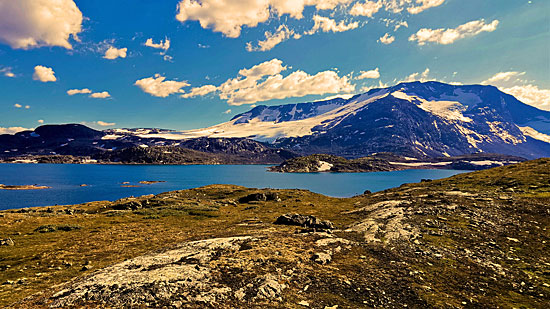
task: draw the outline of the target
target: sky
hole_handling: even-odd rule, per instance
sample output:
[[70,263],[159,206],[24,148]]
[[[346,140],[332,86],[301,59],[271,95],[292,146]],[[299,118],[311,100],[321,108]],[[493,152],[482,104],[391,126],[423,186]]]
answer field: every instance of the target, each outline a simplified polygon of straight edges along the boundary
[[515,96],[523,102],[550,111],[550,0],[190,0],[119,0],[115,1],[43,0],[0,0],[0,134],[35,128],[41,124],[82,123],[97,129],[151,127],[182,130],[205,127],[223,122],[258,105],[275,105],[315,101],[330,97],[357,94],[374,87],[392,86],[402,81],[431,80],[460,84],[489,84]]

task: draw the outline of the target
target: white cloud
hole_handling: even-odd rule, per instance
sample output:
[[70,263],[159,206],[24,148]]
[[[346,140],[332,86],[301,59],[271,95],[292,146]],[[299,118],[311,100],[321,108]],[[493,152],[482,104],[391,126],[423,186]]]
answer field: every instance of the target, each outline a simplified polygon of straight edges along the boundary
[[521,82],[520,77],[525,75],[526,73],[527,72],[522,72],[511,71],[507,72],[500,72],[494,75],[488,79],[482,82],[482,84],[487,85],[502,85],[502,83],[507,82],[512,82],[512,84],[516,83],[517,82]]
[[12,68],[10,67],[3,67],[1,68],[0,69],[0,73],[7,77],[13,78],[16,75],[12,72]]
[[540,89],[537,85],[527,85],[515,86],[508,88],[498,88],[504,92],[512,95],[522,102],[536,107],[540,109],[546,110],[550,111],[550,89]]
[[192,88],[190,92],[188,93],[183,94],[179,97],[186,98],[190,98],[198,96],[204,96],[213,92],[217,91],[217,87],[213,85],[204,85],[204,86]]
[[44,120],[42,119],[40,119],[36,121],[39,123],[42,124],[44,123]]
[[251,27],[255,27],[260,23],[266,22],[271,16],[281,16],[287,14],[291,17],[300,20],[305,6],[313,6],[318,10],[333,10],[337,5],[350,3],[353,0],[302,0],[298,1],[286,0],[204,0],[200,1],[194,0],[181,0],[178,5],[178,11],[176,17],[181,23],[190,20],[199,21],[202,28],[208,28],[214,31],[223,33],[225,36],[234,38],[239,37],[243,26]]
[[15,106],[13,107],[18,108],[22,108],[23,106],[21,104],[17,103],[13,105]]
[[388,33],[387,32],[384,36],[380,37],[378,41],[386,45],[388,45],[394,42],[396,38]]
[[185,81],[165,81],[165,77],[155,73],[154,77],[144,78],[136,81],[134,85],[138,86],[140,88],[145,92],[153,96],[160,97],[166,97],[174,93],[183,92],[182,88],[190,85]]
[[150,47],[157,49],[161,49],[165,51],[169,49],[170,47],[170,41],[167,37],[164,41],[160,40],[159,43],[154,43],[152,38],[148,38],[150,39],[147,39],[144,45]]
[[95,123],[100,126],[112,126],[116,125],[116,123],[112,123],[101,121],[96,121]]
[[67,91],[67,94],[71,96],[77,94],[89,94],[93,92],[91,90],[87,88],[82,88],[84,89],[71,89]]
[[423,12],[424,10],[442,5],[445,1],[446,0],[416,0],[416,2],[418,6],[415,6],[407,8],[407,11],[412,14],[417,14]]
[[127,48],[121,48],[119,49],[112,46],[110,46],[105,52],[104,56],[103,58],[111,60],[118,58],[126,58],[127,54]]
[[246,46],[247,51],[251,52],[252,51],[265,51],[270,50],[280,43],[287,40],[292,36],[295,35],[294,31],[289,29],[286,25],[280,25],[277,30],[273,33],[266,31],[265,34],[265,40],[261,41],[258,41],[256,48],[249,42]]
[[430,29],[424,28],[419,30],[417,33],[410,36],[408,41],[417,41],[419,45],[424,45],[429,42],[445,45],[454,43],[457,40],[477,35],[483,32],[490,32],[495,31],[500,21],[495,20],[488,24],[487,25],[483,19],[479,20],[475,20],[459,26],[453,29]]
[[502,91],[511,95],[512,95],[522,102],[544,110],[550,110],[550,89],[541,89],[537,86],[529,83],[529,81],[522,79],[526,74],[526,72],[508,71],[510,72],[500,72],[480,83],[486,85],[492,85],[497,87]]
[[217,87],[210,85],[192,89],[191,93],[182,95],[184,97],[191,97],[193,92],[198,95],[199,91],[203,90],[205,94],[217,91],[220,99],[226,100],[228,104],[233,105],[253,104],[253,103],[275,99],[282,99],[292,97],[302,97],[308,95],[320,95],[332,93],[348,93],[355,90],[355,86],[351,84],[347,76],[340,77],[336,71],[325,71],[312,75],[299,70],[291,73],[285,77],[280,73],[288,69],[282,65],[282,61],[278,59],[273,59],[254,66],[252,68],[240,70],[236,78],[229,79],[221,85]]
[[384,4],[385,10],[391,12],[395,13],[399,13],[402,11],[414,1],[412,0],[384,0]]
[[111,95],[106,91],[102,91],[104,92],[99,92],[91,93],[89,97],[92,98],[100,98],[102,99],[111,97]]
[[347,24],[344,20],[339,23],[332,19],[327,17],[323,17],[318,15],[313,15],[314,24],[313,28],[309,31],[305,33],[311,35],[319,31],[328,32],[342,32],[350,30],[355,29],[359,26],[359,22],[351,22]]
[[349,12],[351,15],[358,16],[364,16],[371,17],[381,9],[383,5],[382,1],[376,1],[378,2],[366,0],[368,1],[366,1],[362,3],[356,2],[353,6]]
[[69,49],[73,48],[68,38],[78,39],[77,34],[81,32],[81,26],[83,19],[82,14],[73,0],[2,0],[0,3],[0,41],[6,43],[15,49],[26,49],[44,46],[60,46]]
[[399,28],[403,27],[408,28],[409,26],[407,21],[399,21],[398,23],[397,21],[394,27],[394,32],[396,32]]
[[222,113],[227,114],[229,114],[233,111],[230,109],[227,110]]
[[410,75],[403,80],[403,82],[408,82],[419,81],[423,82],[427,81],[429,76],[430,70],[429,68],[425,68],[427,69],[421,73],[420,72],[414,73]]
[[364,79],[376,79],[380,78],[379,68],[375,68],[377,69],[366,71],[360,71],[360,75],[355,79],[361,80]]
[[30,105],[25,105],[25,109],[30,109]]
[[23,131],[25,131],[34,130],[32,129],[21,127],[0,127],[0,135],[3,134],[14,134]]
[[57,80],[54,73],[53,69],[45,66],[37,65],[34,69],[33,79],[36,80],[43,82],[54,82]]

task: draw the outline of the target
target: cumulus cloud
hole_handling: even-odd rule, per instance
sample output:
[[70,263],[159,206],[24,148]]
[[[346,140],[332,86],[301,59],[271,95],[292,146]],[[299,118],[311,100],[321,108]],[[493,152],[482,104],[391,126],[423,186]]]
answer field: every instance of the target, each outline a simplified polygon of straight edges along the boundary
[[[210,93],[216,91],[222,100],[226,100],[229,105],[239,105],[248,104],[275,99],[282,99],[292,97],[302,97],[308,95],[320,95],[332,93],[348,93],[355,90],[355,86],[351,84],[347,76],[340,77],[336,71],[324,71],[313,75],[297,70],[284,77],[281,73],[287,70],[288,66],[283,66],[282,61],[278,59],[272,59],[249,68],[240,70],[237,77],[229,79],[218,87],[210,85],[206,88],[202,89],[206,93]],[[201,87],[194,89],[196,94]]]
[[510,82],[513,84],[519,82],[524,82],[519,78],[526,74],[526,72],[508,71],[510,72],[500,72],[494,75],[488,79],[482,82],[482,84],[487,85],[502,85],[503,83]]
[[150,47],[157,49],[161,49],[165,51],[167,51],[170,47],[170,41],[167,37],[164,41],[162,40],[161,39],[159,43],[154,43],[152,38],[148,38],[150,39],[147,39],[144,45]]
[[425,68],[427,69],[421,73],[419,72],[413,73],[404,79],[403,82],[408,82],[419,81],[423,82],[427,81],[429,76],[430,70],[429,68]]
[[305,33],[311,35],[319,31],[328,32],[342,32],[354,29],[359,26],[359,22],[351,22],[347,24],[344,20],[339,23],[332,19],[327,17],[323,17],[318,15],[313,16],[314,25],[312,29]]
[[105,51],[104,57],[103,58],[111,60],[118,58],[126,58],[127,54],[127,48],[121,48],[119,49],[115,47],[111,46]]
[[500,72],[480,83],[486,85],[492,85],[497,87],[502,91],[511,95],[512,95],[522,102],[544,110],[550,110],[550,89],[542,89],[535,85],[530,84],[528,80],[523,79],[527,72],[510,71],[508,72]]
[[242,0],[238,1],[228,0],[181,0],[178,5],[176,19],[182,22],[193,20],[199,22],[202,28],[211,29],[214,31],[223,33],[225,36],[233,38],[239,37],[243,26],[251,27],[255,27],[260,23],[266,22],[271,16],[281,16],[287,14],[292,18],[299,19],[303,18],[303,11],[306,6],[312,6],[319,10],[331,10],[342,4],[348,4],[353,0],[304,0],[300,1],[276,0]]
[[13,107],[18,108],[22,108],[23,106],[21,104],[17,103],[13,105],[15,106]]
[[277,30],[273,33],[266,31],[265,34],[265,40],[258,41],[257,46],[253,46],[249,41],[246,46],[247,51],[251,52],[252,51],[265,51],[270,50],[280,43],[287,40],[292,36],[295,35],[294,31],[289,29],[286,25],[280,25]]
[[91,90],[87,88],[82,88],[84,89],[71,89],[67,91],[67,94],[71,96],[73,95],[80,94],[90,94],[89,97],[92,98],[99,98],[103,99],[105,98],[109,98],[112,96],[106,91],[98,92],[94,92]]
[[89,97],[92,98],[98,98],[102,99],[111,97],[111,95],[106,91],[102,91],[104,92],[99,92],[91,93]]
[[183,92],[182,88],[190,85],[185,81],[171,81],[169,80],[165,81],[165,77],[155,73],[154,77],[144,78],[136,81],[134,85],[138,86],[143,91],[153,96],[160,97],[166,97],[174,93]]
[[0,135],[3,134],[14,134],[23,131],[28,131],[32,130],[32,129],[21,127],[0,127]]
[[0,67],[0,74],[3,74],[4,76],[12,78],[16,76],[15,75],[12,71],[12,68],[10,67]]
[[360,74],[356,79],[360,80],[365,79],[376,79],[380,78],[379,68],[377,68],[372,70],[366,71],[360,71]]
[[387,32],[384,36],[380,37],[378,41],[382,43],[383,44],[388,45],[394,42],[396,38],[388,33]]
[[77,35],[82,31],[81,26],[83,19],[82,14],[73,0],[4,0],[0,2],[0,40],[15,49],[26,49],[44,46],[59,46],[69,49],[73,48],[68,38],[78,39]]
[[42,124],[44,123],[44,120],[42,119],[40,119],[36,121],[39,123]]
[[217,87],[213,85],[204,85],[204,86],[192,88],[190,92],[182,94],[180,97],[185,98],[190,98],[198,96],[204,96],[213,92],[217,91]]
[[57,80],[54,73],[53,69],[45,66],[38,65],[34,67],[34,70],[33,79],[36,80],[43,82],[54,82]]
[[227,110],[222,113],[227,114],[229,114],[233,111],[230,109]]
[[71,96],[77,94],[89,94],[93,92],[91,90],[87,88],[82,88],[84,89],[71,89],[67,91],[67,94]]
[[382,1],[370,1],[368,0],[362,3],[358,2],[354,4],[349,13],[354,16],[364,16],[371,17],[381,9],[383,5]]
[[546,110],[550,111],[550,89],[541,89],[535,85],[527,84],[529,85],[525,85],[515,86],[508,88],[499,88],[504,92],[512,95],[522,102],[536,107],[540,109]]
[[435,43],[445,45],[454,43],[457,40],[477,35],[483,32],[491,32],[495,31],[500,21],[495,20],[488,24],[482,19],[478,20],[475,20],[459,26],[453,29],[432,29],[422,28],[417,33],[410,36],[408,41],[416,41],[420,45],[424,45],[427,43]]
[[416,0],[417,6],[415,6],[407,8],[407,11],[412,14],[417,14],[422,12],[430,8],[435,7],[442,5],[445,1],[446,0]]

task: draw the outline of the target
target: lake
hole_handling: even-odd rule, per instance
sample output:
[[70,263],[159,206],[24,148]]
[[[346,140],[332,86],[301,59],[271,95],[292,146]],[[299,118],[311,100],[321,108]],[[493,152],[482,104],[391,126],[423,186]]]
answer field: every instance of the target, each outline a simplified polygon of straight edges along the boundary
[[[422,178],[439,179],[465,172],[454,170],[411,170],[387,172],[359,173],[276,173],[266,172],[267,165],[181,165],[177,166],[163,165],[89,165],[67,164],[0,164],[0,184],[13,185],[28,185],[35,184],[48,186],[52,189],[36,190],[0,190],[0,210],[25,207],[73,204],[102,200],[114,200],[125,197],[159,193],[168,191],[192,188],[213,184],[231,184],[257,188],[294,188],[305,189],[335,197],[349,197],[363,193],[366,189],[373,192],[400,186],[404,183],[419,182]],[[138,181],[166,181],[142,186]],[[120,187],[125,182],[140,187]],[[79,186],[84,183],[88,186]]]

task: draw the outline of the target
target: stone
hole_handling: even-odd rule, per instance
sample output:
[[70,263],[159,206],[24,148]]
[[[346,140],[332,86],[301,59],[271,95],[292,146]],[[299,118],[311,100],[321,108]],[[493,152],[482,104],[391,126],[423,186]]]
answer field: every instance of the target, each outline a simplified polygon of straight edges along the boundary
[[285,225],[289,225],[300,226],[308,228],[320,229],[329,230],[334,229],[333,223],[327,220],[321,220],[311,215],[289,214],[284,214],[277,218],[274,224]]
[[0,246],[14,246],[15,244],[15,242],[10,238],[6,238],[8,239],[0,239]]
[[241,203],[247,203],[259,201],[264,201],[262,202],[269,201],[275,201],[277,202],[282,201],[276,192],[269,192],[267,193],[255,193],[239,198],[238,202]]
[[330,254],[322,252],[317,252],[315,253],[314,253],[311,259],[315,262],[319,264],[324,265],[330,263],[332,259],[332,257]]

